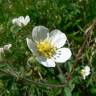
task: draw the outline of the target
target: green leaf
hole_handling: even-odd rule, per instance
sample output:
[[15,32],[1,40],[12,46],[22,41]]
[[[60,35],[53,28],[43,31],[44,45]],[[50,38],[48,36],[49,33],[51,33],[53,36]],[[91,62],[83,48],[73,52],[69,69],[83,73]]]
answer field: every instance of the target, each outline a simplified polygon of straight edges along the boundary
[[64,90],[64,96],[72,96],[71,89],[69,87],[65,87]]

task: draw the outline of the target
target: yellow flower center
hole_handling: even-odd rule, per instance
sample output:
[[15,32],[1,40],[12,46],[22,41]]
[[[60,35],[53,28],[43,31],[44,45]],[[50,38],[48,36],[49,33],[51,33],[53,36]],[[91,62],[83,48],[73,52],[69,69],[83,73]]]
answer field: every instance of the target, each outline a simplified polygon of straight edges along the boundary
[[37,50],[40,56],[41,55],[45,57],[48,58],[52,57],[53,53],[54,55],[55,50],[54,46],[46,39],[44,41],[36,42],[37,43],[36,46]]
[[80,75],[85,75],[85,72],[83,68],[80,72],[82,74]]

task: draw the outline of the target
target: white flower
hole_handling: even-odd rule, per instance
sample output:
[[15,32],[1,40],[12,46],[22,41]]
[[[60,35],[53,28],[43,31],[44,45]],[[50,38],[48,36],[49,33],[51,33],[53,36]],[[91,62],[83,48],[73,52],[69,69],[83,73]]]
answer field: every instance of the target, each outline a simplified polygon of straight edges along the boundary
[[83,79],[86,79],[86,76],[90,75],[90,67],[89,66],[85,66],[81,71],[81,75],[83,76]]
[[4,45],[3,49],[4,47],[4,50],[9,51],[12,46],[12,44],[6,44],[8,45]]
[[33,54],[34,55],[36,56],[37,61],[46,67],[55,67],[56,63],[55,65],[55,61],[57,63],[63,63],[67,61],[71,56],[72,54],[69,48],[64,48],[63,46],[66,42],[67,38],[66,35],[59,30],[56,29],[52,31],[49,34],[49,30],[46,27],[42,26],[35,26],[37,27],[33,28],[32,34],[32,38],[33,40],[26,38],[28,47],[31,51]]
[[30,22],[30,18],[31,17],[27,16],[24,18],[23,16],[19,16],[21,17],[15,18],[12,20],[12,23],[18,25],[20,27],[25,26]]
[[6,44],[8,45],[4,45],[4,46],[0,48],[0,54],[4,54],[5,49],[7,51],[9,51],[12,46],[12,44]]
[[4,45],[4,46],[0,48],[0,62],[2,62],[4,58],[5,52],[5,51],[9,51],[12,46],[12,44],[6,44],[8,45]]
[[2,48],[0,48],[0,54],[3,54],[4,53],[4,49]]

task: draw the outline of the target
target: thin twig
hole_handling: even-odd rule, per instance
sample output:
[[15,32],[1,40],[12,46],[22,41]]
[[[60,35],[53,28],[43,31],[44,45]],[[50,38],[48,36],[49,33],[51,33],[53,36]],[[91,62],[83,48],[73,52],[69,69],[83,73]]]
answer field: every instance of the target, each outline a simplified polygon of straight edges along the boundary
[[39,81],[38,83],[38,81],[34,81],[29,79],[24,78],[20,78],[18,79],[18,77],[12,74],[1,69],[0,68],[0,72],[13,77],[17,80],[20,81],[18,80],[23,81],[26,81],[26,83],[32,83],[34,85],[46,87],[47,85],[47,87],[56,88],[64,88],[65,84],[64,83],[62,84],[55,84],[47,83],[43,83]]
[[1,69],[0,68],[0,72],[7,75],[11,76],[16,78],[16,76],[12,74]]
[[[92,36],[93,30],[96,25],[96,20],[93,21],[93,23],[85,30],[85,33],[84,33],[84,41],[81,47],[80,47],[80,49],[78,50],[77,55],[76,55],[75,64],[73,65],[73,71],[76,66],[78,62],[81,59],[84,49],[87,47],[87,43],[90,43],[89,39],[90,40],[90,37]],[[89,44],[88,44],[89,45]]]
[[37,85],[38,86],[42,85],[41,86],[45,87],[48,86],[46,87],[57,88],[65,88],[63,87],[67,84],[62,83],[64,84],[57,84],[45,83],[40,82],[31,80],[30,79],[22,78],[24,81],[31,82],[31,83]]

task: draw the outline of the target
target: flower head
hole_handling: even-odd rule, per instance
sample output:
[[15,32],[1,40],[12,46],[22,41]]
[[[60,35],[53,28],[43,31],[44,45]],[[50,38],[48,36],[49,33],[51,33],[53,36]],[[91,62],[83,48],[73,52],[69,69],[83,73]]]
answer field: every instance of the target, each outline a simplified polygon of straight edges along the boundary
[[71,56],[72,53],[71,52],[69,48],[64,48],[63,46],[66,42],[67,38],[66,35],[59,30],[57,29],[54,30],[49,33],[49,31],[46,27],[42,26],[35,26],[37,27],[33,28],[32,35],[32,39],[34,40],[32,40],[28,38],[26,38],[27,43],[28,47],[33,54],[34,55],[36,56],[37,61],[46,67],[55,67],[56,63],[55,65],[55,61],[57,63],[63,63],[67,61]]
[[12,46],[12,44],[8,44],[4,45],[4,46],[0,48],[0,53],[4,53],[4,51],[9,51]]
[[4,50],[9,51],[12,46],[12,44],[6,44],[8,45],[4,45]]
[[5,51],[9,51],[12,46],[12,44],[6,44],[8,45],[4,45],[4,46],[0,48],[0,62],[2,62],[4,58],[5,52]]
[[15,18],[12,20],[12,23],[18,25],[20,27],[25,26],[30,22],[30,18],[31,17],[27,16],[24,18],[23,16],[19,16],[21,17]]
[[0,48],[0,54],[3,54],[4,53],[4,49],[2,48]]
[[86,79],[86,75],[87,77],[90,73],[90,67],[89,66],[85,66],[82,70],[81,68],[81,74],[83,77],[83,79]]

